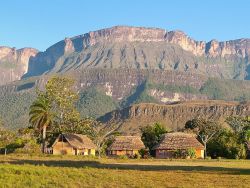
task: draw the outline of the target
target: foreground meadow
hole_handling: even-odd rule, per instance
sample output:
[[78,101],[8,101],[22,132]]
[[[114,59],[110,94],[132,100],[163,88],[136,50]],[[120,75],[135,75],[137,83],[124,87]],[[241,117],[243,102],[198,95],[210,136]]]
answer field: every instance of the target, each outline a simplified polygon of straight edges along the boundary
[[165,160],[149,159],[145,160],[125,159],[100,159],[102,160],[80,157],[82,156],[71,156],[73,157],[61,156],[0,156],[0,187],[202,187],[250,187],[250,160],[174,160]]

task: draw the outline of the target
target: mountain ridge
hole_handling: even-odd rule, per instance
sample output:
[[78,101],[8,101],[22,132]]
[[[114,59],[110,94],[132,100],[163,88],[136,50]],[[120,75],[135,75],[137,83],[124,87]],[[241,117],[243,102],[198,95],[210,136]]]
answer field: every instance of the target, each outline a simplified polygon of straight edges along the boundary
[[[151,27],[143,27],[123,26],[121,25],[89,32],[84,34],[68,38],[68,37],[51,46],[52,47],[64,41],[65,43],[65,52],[73,50],[71,43],[77,43],[79,39],[82,39],[83,44],[81,47],[83,48],[90,45],[95,45],[96,43],[105,41],[108,42],[114,40],[117,42],[125,41],[130,42],[138,41],[141,42],[160,42],[165,41],[169,43],[178,44],[185,50],[193,52],[193,54],[198,55],[206,55],[215,57],[215,56],[220,54],[214,54],[215,48],[221,48],[221,56],[223,57],[226,55],[231,55],[230,51],[227,47],[233,46],[231,50],[232,54],[238,53],[244,57],[250,53],[250,38],[243,38],[235,39],[224,41],[219,41],[215,39],[208,41],[199,41],[194,39],[190,37],[184,32],[180,30],[176,30],[168,31],[164,29]],[[247,48],[247,50],[243,50],[241,45],[243,45],[243,48]],[[75,49],[79,49],[79,47],[75,47]],[[195,50],[191,50],[192,46]],[[235,50],[233,48],[235,44]],[[77,46],[77,44],[74,45]]]
[[[0,47],[0,67],[3,74],[7,75],[5,81],[0,82],[1,85],[16,80],[27,77],[36,76],[44,74],[69,71],[74,69],[97,68],[108,68],[153,69],[189,71],[206,75],[212,77],[217,77],[231,79],[250,79],[250,62],[249,58],[250,50],[250,39],[245,38],[220,42],[216,40],[212,40],[208,42],[194,40],[181,30],[169,31],[160,28],[121,26],[112,27],[89,32],[84,34],[66,38],[47,48],[43,53],[33,48],[25,48],[17,50],[14,48],[4,47]],[[13,65],[20,64],[18,58],[14,58],[16,53],[20,51],[29,51],[30,54],[21,62],[23,66],[19,66],[12,68]],[[6,49],[10,50],[6,63],[6,55],[1,55],[6,53]],[[10,59],[14,63],[9,63]],[[2,67],[7,65],[8,68]],[[12,76],[13,72],[15,76]]]
[[32,58],[29,64],[29,70],[25,77],[34,76],[49,73],[63,72],[76,69],[95,68],[121,68],[144,69],[158,69],[169,70],[190,71],[203,74],[207,76],[236,79],[248,79],[250,70],[250,63],[248,57],[250,53],[250,39],[240,39],[221,42],[214,40],[208,42],[202,41],[197,41],[191,38],[181,31],[167,31],[163,29],[155,28],[132,27],[122,26],[113,27],[90,32],[70,38],[66,38],[51,46],[44,52],[39,53],[35,58]]
[[135,104],[120,110],[115,110],[106,114],[98,119],[100,121],[107,124],[118,124],[120,127],[119,131],[123,134],[133,135],[141,133],[139,129],[147,125],[151,125],[156,122],[162,123],[166,128],[175,131],[179,131],[183,129],[186,122],[194,118],[202,118],[219,121],[220,123],[224,124],[225,119],[230,116],[245,116],[250,115],[250,103],[242,103],[230,101],[212,100],[208,100],[204,101],[199,101],[179,102],[172,104],[164,105],[160,104],[146,103]]

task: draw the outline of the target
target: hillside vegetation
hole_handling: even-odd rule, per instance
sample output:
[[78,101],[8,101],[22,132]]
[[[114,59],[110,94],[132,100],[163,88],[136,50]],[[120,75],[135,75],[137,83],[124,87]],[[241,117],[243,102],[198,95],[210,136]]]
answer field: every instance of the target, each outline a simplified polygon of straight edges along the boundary
[[80,112],[83,117],[89,117],[96,118],[107,113],[116,109],[119,107],[118,103],[111,98],[111,97],[104,94],[102,92],[95,88],[91,88],[87,90],[80,93],[79,95],[79,99],[77,104],[77,108]]
[[[98,118],[113,110],[125,108],[133,104],[144,103],[155,103],[162,104],[161,98],[157,97],[156,95],[152,95],[152,90],[153,90],[165,93],[169,95],[174,95],[175,93],[182,94],[184,97],[182,100],[192,100],[192,97],[196,97],[195,99],[200,100],[199,96],[205,96],[207,99],[233,101],[234,100],[243,102],[244,101],[250,100],[250,81],[226,80],[211,78],[207,79],[200,88],[192,85],[192,82],[188,83],[174,82],[173,84],[167,83],[160,83],[148,76],[141,84],[135,85],[131,89],[124,90],[128,87],[125,82],[120,84],[118,90],[113,89],[113,93],[118,95],[126,94],[123,99],[119,100],[113,96],[107,96],[105,92],[105,83],[102,79],[98,80],[94,80],[92,85],[88,87],[80,89],[79,94],[79,99],[77,103],[77,107],[80,112],[82,117],[87,117]],[[28,125],[28,110],[30,105],[34,99],[35,95],[35,88],[45,81],[41,78],[40,81],[35,81],[39,78],[31,78],[29,79],[12,83],[12,85],[2,86],[0,89],[0,116],[4,121],[6,126],[12,129],[15,128],[24,127]],[[114,80],[119,78],[124,75],[117,74],[117,78],[113,77]],[[97,70],[92,77],[95,78],[96,74],[99,75]],[[185,95],[190,95],[191,99],[185,98]],[[121,89],[124,83],[125,89]],[[112,86],[116,88],[116,85]]]

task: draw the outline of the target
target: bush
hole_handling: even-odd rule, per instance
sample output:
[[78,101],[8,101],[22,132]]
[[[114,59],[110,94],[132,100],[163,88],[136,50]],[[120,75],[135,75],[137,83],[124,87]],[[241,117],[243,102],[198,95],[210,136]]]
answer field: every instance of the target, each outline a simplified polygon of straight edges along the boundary
[[35,140],[31,140],[28,142],[24,144],[26,145],[22,146],[24,147],[18,148],[14,151],[15,153],[30,154],[41,154],[41,150],[40,145],[37,144]]
[[148,158],[149,158],[150,155],[148,150],[144,149],[140,149],[139,152],[140,156],[145,159]]
[[185,150],[177,149],[178,150],[174,151],[174,157],[177,158],[184,158],[188,155],[186,155],[186,151]]
[[187,156],[188,156],[193,159],[194,158],[196,158],[196,152],[194,148],[190,148],[188,149],[187,150]]

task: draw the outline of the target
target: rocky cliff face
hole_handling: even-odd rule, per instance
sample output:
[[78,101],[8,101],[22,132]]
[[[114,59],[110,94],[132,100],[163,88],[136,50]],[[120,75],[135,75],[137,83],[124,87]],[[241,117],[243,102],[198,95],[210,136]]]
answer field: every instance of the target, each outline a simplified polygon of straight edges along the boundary
[[66,38],[52,46],[42,53],[40,53],[29,62],[29,70],[26,77],[47,73],[64,72],[77,69],[104,68],[108,69],[117,68],[140,69],[150,69],[173,70],[196,73],[214,77],[237,79],[248,79],[250,74],[250,64],[249,59],[250,47],[250,39],[242,39],[223,42],[219,42],[215,40],[209,42],[201,41],[197,41],[187,36],[184,32],[178,31],[167,31],[162,29],[154,28],[118,26],[91,32],[71,38]]
[[235,56],[245,58],[249,56],[250,52],[250,39],[242,39],[220,42],[216,40],[212,40],[208,42],[202,41],[198,41],[194,40],[189,37],[184,33],[180,31],[169,31],[171,32],[167,32],[165,39],[170,43],[177,44],[183,48],[184,50],[189,51],[193,54],[197,56],[204,56],[216,58],[214,57],[220,57]]
[[16,50],[15,48],[4,47],[0,47],[0,75],[1,73],[0,85],[2,85],[13,81],[18,80],[26,73],[27,73],[29,61],[30,61],[30,58],[34,57],[39,52],[35,49],[31,48],[25,48]]
[[[188,51],[197,56],[207,55],[213,57],[224,57],[227,55],[237,55],[244,58],[248,56],[250,52],[250,39],[241,39],[222,42],[219,42],[215,40],[212,40],[208,42],[202,41],[197,41],[187,36],[184,32],[180,31],[167,31],[162,29],[156,28],[135,27],[119,26],[114,27],[100,30],[96,31],[92,31],[88,33],[71,38],[67,38],[63,41],[60,42],[65,44],[63,46],[65,54],[67,52],[69,52],[82,50],[87,47],[95,45],[99,43],[130,42],[165,42],[173,44],[177,44],[185,50]],[[52,47],[57,48],[60,46],[57,44]]]
[[133,105],[127,108],[121,110],[117,110],[109,113],[98,119],[103,122],[108,123],[116,123],[120,125],[120,131],[125,134],[136,134],[140,133],[140,128],[144,126],[149,125],[156,122],[160,122],[168,128],[172,130],[177,131],[183,128],[186,122],[191,119],[200,117],[212,120],[217,120],[223,123],[226,117],[231,116],[243,116],[250,115],[250,103],[243,103],[219,101],[194,101],[192,102],[186,102],[169,105],[146,104],[141,104]]
[[150,69],[173,70],[203,74],[207,76],[235,79],[250,79],[250,64],[249,60],[250,48],[250,39],[242,39],[220,42],[213,40],[209,42],[201,41],[197,41],[189,37],[183,31],[168,31],[156,28],[132,27],[122,26],[114,27],[91,32],[71,38],[66,38],[50,47],[44,52],[39,52],[32,48],[26,48],[18,50],[14,48],[0,47],[0,68],[4,81],[0,84],[19,79],[26,73],[25,77],[40,75],[45,73],[66,72],[77,69],[96,68],[105,68],[109,69],[116,68],[139,69]]
[[[190,86],[195,88],[200,89],[207,79],[206,77],[199,75],[192,74],[188,73],[168,71],[154,70],[143,70],[117,69],[110,70],[100,69],[96,69],[92,70],[85,70],[77,72],[74,72],[74,77],[79,79],[77,83],[78,90],[84,90],[89,87],[101,87],[104,93],[109,96],[116,100],[120,101],[124,99],[132,93],[135,92],[135,89],[146,81],[150,79],[150,81],[158,84],[167,85],[186,86]],[[170,92],[158,92],[150,91],[150,95],[164,101],[164,97],[166,102],[170,102],[170,100],[177,100],[177,98],[174,99],[174,94]],[[180,95],[178,99],[183,101],[189,95]],[[203,98],[197,95],[198,100]],[[168,96],[169,100],[166,99]],[[191,96],[188,97],[191,99]]]

